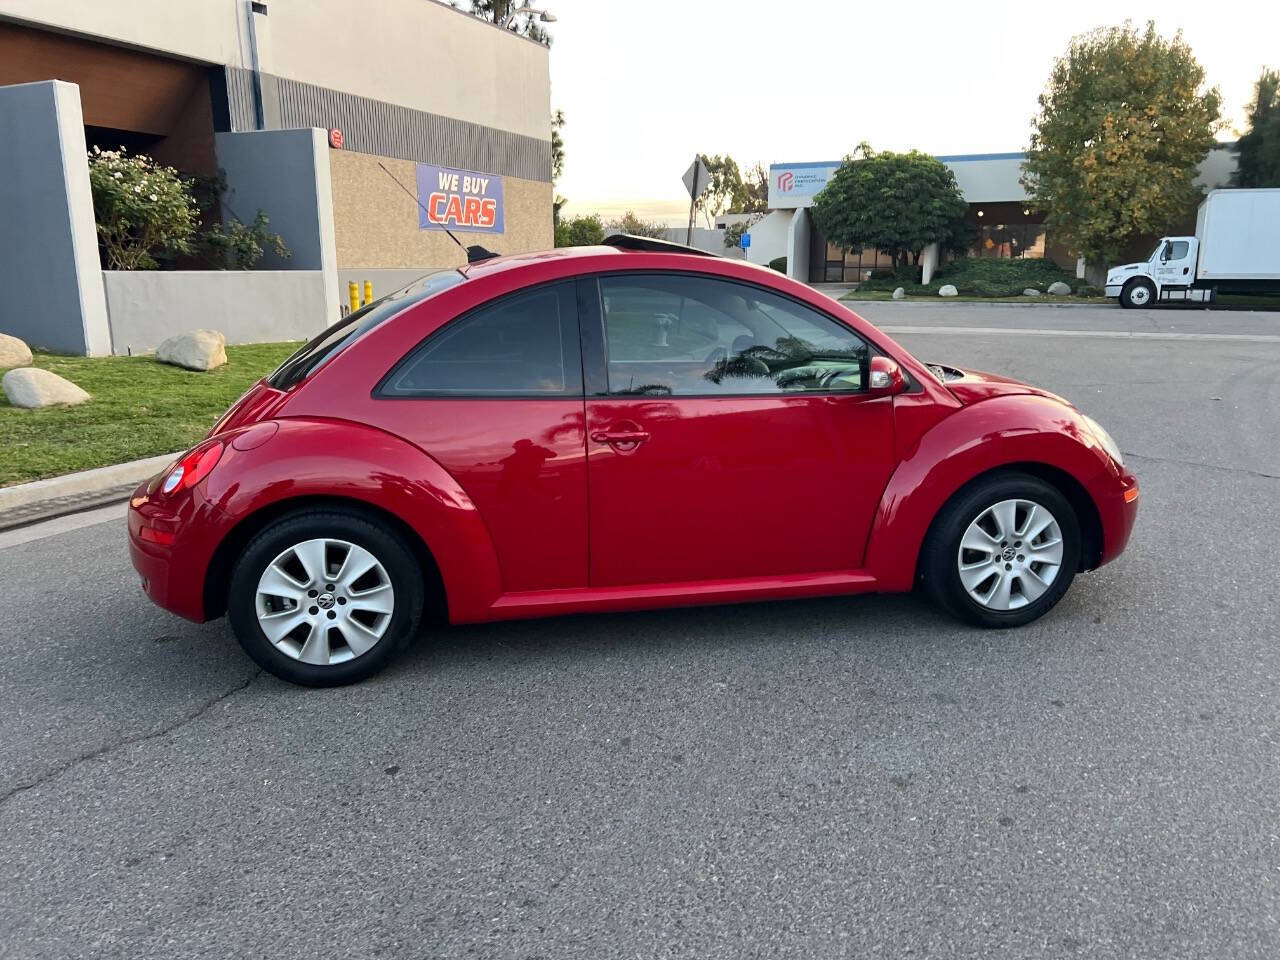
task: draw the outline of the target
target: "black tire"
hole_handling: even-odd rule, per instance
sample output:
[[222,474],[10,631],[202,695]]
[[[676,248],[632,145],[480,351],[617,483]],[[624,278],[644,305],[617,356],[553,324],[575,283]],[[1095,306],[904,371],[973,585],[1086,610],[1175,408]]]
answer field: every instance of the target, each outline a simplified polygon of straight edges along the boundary
[[[925,590],[938,605],[957,618],[982,627],[1003,628],[1020,626],[1033,621],[1052,609],[1066,592],[1079,566],[1081,551],[1081,535],[1078,517],[1070,503],[1056,487],[1034,476],[1016,472],[1005,472],[978,480],[958,492],[941,510],[932,525],[921,555],[920,572]],[[1057,521],[1062,541],[1062,557],[1055,578],[1044,593],[1024,606],[1006,610],[991,609],[972,598],[961,581],[959,567],[961,540],[971,524],[993,505],[1013,499],[1030,501],[1047,509]]]
[[[1146,308],[1154,305],[1156,301],[1156,290],[1154,285],[1148,280],[1144,278],[1136,278],[1128,282],[1123,288],[1119,299],[1122,306],[1126,308]],[[1145,290],[1146,297],[1145,302],[1135,303],[1133,298],[1136,290]]]
[[[373,518],[339,509],[301,511],[273,522],[250,541],[236,563],[231,576],[227,608],[230,623],[244,651],[260,666],[282,680],[306,686],[333,686],[355,683],[383,670],[416,633],[421,617],[424,593],[422,572],[413,554],[398,535]],[[383,635],[370,649],[344,662],[325,665],[305,663],[281,651],[268,638],[259,624],[256,599],[259,581],[266,567],[291,546],[319,538],[340,540],[367,549],[382,566],[394,592],[394,605]]]

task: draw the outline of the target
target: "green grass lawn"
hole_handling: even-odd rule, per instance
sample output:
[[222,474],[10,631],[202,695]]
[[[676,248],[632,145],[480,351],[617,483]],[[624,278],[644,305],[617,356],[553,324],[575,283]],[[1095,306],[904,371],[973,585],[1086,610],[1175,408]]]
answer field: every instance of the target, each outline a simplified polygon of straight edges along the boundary
[[300,344],[276,343],[226,347],[228,364],[209,372],[194,372],[160,363],[149,356],[88,358],[36,353],[33,363],[68,379],[89,392],[93,399],[81,405],[28,410],[11,407],[0,393],[0,487],[182,450],[201,438],[218,418],[253,382],[271,371]]

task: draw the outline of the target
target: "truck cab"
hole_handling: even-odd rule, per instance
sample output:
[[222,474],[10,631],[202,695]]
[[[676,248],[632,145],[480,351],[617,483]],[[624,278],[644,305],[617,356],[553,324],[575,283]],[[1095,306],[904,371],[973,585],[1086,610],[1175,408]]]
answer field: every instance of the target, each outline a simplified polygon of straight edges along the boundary
[[1112,267],[1108,272],[1105,288],[1107,297],[1118,297],[1123,307],[1138,308],[1149,306],[1155,302],[1172,300],[1207,302],[1212,299],[1213,290],[1196,284],[1196,268],[1200,241],[1194,236],[1172,236],[1161,238],[1146,261]]

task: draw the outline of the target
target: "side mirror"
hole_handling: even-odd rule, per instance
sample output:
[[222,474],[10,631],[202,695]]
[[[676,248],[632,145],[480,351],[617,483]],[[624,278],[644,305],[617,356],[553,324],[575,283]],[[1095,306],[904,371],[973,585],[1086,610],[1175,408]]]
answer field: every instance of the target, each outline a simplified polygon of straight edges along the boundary
[[905,378],[897,362],[886,356],[873,356],[870,361],[869,392],[874,396],[891,396],[902,392],[906,386]]

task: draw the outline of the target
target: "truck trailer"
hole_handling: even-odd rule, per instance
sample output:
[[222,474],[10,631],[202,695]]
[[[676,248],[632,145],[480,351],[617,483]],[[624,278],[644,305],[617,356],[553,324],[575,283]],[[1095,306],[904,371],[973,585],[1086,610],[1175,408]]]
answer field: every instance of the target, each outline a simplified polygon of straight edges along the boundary
[[1173,236],[1161,238],[1147,261],[1113,267],[1108,270],[1105,289],[1108,297],[1118,297],[1123,307],[1145,307],[1162,301],[1211,303],[1218,293],[1280,293],[1280,188],[1260,189],[1223,189],[1211,191],[1198,207],[1195,236]]

